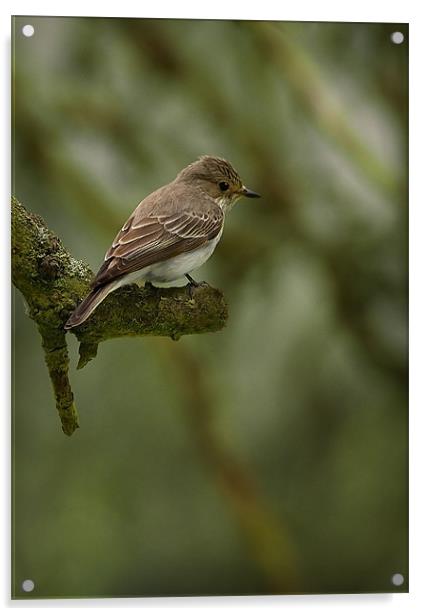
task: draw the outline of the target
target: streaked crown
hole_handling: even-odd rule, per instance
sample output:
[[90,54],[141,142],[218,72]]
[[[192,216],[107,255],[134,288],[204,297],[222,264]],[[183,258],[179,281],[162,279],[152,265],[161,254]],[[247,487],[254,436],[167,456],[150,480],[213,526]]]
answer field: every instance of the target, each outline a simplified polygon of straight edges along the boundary
[[222,180],[227,181],[235,187],[242,188],[242,183],[241,178],[229,161],[218,157],[206,155],[200,157],[194,162],[189,165],[178,174],[177,179],[188,180],[194,180],[199,179],[209,181],[218,182]]

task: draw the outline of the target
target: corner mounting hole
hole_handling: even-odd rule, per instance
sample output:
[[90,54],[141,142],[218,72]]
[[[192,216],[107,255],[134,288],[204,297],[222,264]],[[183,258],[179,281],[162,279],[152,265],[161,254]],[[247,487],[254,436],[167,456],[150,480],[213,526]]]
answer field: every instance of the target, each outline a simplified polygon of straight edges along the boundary
[[402,32],[396,31],[391,34],[391,41],[395,44],[399,44],[403,43],[405,37],[404,36]]
[[395,573],[392,577],[391,580],[393,585],[396,586],[401,586],[404,582],[404,577],[403,575],[399,573]]
[[33,581],[34,580],[27,579],[22,582],[22,589],[26,592],[32,592],[34,589],[35,585]]
[[25,37],[32,37],[34,34],[34,28],[32,25],[28,24],[24,26],[23,25],[22,32]]

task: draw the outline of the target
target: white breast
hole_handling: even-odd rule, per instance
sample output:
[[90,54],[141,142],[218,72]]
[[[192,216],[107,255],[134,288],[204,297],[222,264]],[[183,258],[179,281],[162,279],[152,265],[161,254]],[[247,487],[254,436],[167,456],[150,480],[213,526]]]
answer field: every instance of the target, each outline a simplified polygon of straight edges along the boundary
[[206,262],[213,252],[222,235],[222,229],[218,235],[203,246],[190,252],[183,253],[170,259],[149,266],[131,274],[122,279],[120,286],[131,283],[139,279],[152,282],[158,282],[162,283],[175,281],[198,268]]

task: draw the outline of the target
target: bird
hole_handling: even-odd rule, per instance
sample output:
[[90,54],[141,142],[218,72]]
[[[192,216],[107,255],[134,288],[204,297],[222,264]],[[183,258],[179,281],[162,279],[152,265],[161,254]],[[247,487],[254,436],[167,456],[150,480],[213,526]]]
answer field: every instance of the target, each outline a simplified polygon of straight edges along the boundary
[[222,235],[227,214],[241,197],[257,198],[261,196],[244,185],[239,175],[230,162],[217,156],[203,155],[180,171],[173,181],[157,189],[142,200],[119,231],[105,256],[104,260],[91,285],[90,292],[71,314],[64,326],[67,331],[85,322],[104,299],[116,288],[138,281],[145,283],[171,283],[186,276],[191,289],[199,284],[192,278],[191,273],[205,263],[213,253]]

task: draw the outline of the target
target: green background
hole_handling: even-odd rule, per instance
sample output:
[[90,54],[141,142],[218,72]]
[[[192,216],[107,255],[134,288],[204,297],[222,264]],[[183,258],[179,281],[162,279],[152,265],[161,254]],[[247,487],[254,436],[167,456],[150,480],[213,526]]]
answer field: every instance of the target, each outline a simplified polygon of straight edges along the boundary
[[[231,311],[227,327],[220,333],[185,337],[178,342],[157,338],[113,340],[101,345],[97,359],[77,373],[77,343],[68,335],[72,359],[71,380],[80,416],[80,430],[69,439],[61,432],[37,331],[26,315],[21,294],[14,292],[13,595],[17,597],[58,597],[209,594],[388,592],[407,590],[407,183],[408,27],[400,24],[296,23],[21,17],[13,19],[13,191],[28,209],[42,215],[75,257],[86,260],[95,271],[117,230],[144,195],[173,179],[179,170],[203,153],[229,158],[248,186],[262,194],[261,201],[241,200],[229,217],[223,238],[212,259],[194,275],[224,290]],[[35,590],[29,595],[20,589],[23,579],[34,579]],[[405,34],[404,44],[394,45],[389,37],[397,29]],[[35,27],[35,36],[26,39],[20,31],[27,22]],[[401,572],[406,581],[396,589],[390,579]]]

